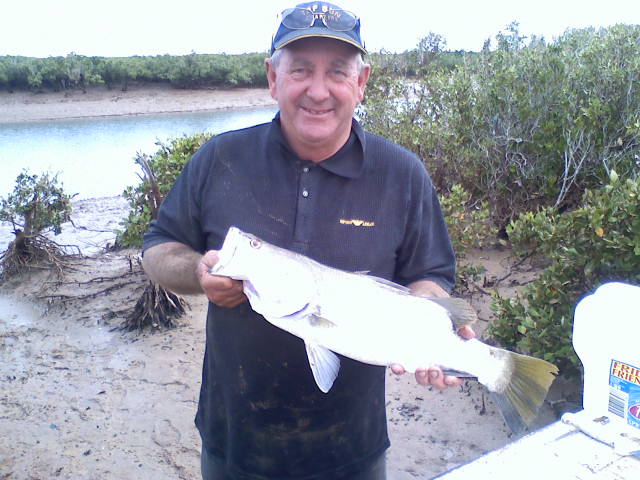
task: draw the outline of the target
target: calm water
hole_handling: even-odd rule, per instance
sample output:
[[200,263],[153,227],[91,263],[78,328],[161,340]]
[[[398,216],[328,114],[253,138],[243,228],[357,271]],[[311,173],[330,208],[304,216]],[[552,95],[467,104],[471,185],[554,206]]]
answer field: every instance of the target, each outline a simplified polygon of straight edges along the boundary
[[275,106],[233,110],[126,117],[117,117],[6,124],[0,124],[0,197],[4,197],[13,190],[17,175],[26,167],[31,173],[58,172],[66,193],[71,194],[77,193],[79,199],[120,195],[126,186],[138,184],[138,168],[133,159],[137,151],[152,155],[157,149],[156,142],[199,132],[217,133],[270,121],[276,112]]

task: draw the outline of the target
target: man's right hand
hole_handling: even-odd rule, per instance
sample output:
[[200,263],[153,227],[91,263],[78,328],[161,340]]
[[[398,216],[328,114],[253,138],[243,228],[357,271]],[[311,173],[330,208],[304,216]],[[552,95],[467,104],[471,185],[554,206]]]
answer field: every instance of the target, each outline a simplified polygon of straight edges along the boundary
[[198,265],[196,273],[201,287],[209,300],[218,306],[232,308],[248,300],[244,294],[242,282],[228,277],[212,275],[209,270],[219,261],[218,252],[214,250],[209,250],[202,258]]

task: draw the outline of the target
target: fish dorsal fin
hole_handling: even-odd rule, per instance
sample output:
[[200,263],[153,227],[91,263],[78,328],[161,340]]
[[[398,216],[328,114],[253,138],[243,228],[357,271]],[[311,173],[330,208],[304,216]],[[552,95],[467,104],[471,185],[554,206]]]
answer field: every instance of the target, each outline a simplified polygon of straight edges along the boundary
[[460,298],[446,297],[428,297],[429,301],[436,303],[446,309],[450,317],[456,331],[464,327],[469,326],[476,322],[478,319],[477,314],[473,307],[465,300]]
[[400,292],[408,294],[413,294],[409,288],[384,278],[371,275],[365,274],[366,277],[381,285],[391,288]]
[[309,363],[316,383],[322,392],[327,393],[331,388],[338,374],[340,366],[340,360],[336,354],[324,347],[314,343],[305,342],[305,345]]

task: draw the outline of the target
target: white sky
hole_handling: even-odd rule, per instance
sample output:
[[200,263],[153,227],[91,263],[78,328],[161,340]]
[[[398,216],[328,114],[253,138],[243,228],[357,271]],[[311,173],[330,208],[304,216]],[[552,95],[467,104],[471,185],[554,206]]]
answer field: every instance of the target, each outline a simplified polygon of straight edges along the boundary
[[[0,10],[0,55],[21,55],[39,57],[66,55],[72,52],[88,56],[117,56],[202,53],[236,53],[266,51],[277,23],[277,13],[304,0],[206,0],[175,0],[168,2],[161,0],[109,0],[102,2],[82,0],[13,0],[4,2]],[[430,32],[443,35],[450,50],[464,49],[478,51],[487,37],[492,39],[512,21],[520,22],[520,34],[544,36],[549,42],[569,28],[608,26],[617,23],[640,24],[640,0],[394,0],[333,0],[339,5],[358,14],[362,19],[362,32],[368,50],[400,52],[414,48],[419,40]]]

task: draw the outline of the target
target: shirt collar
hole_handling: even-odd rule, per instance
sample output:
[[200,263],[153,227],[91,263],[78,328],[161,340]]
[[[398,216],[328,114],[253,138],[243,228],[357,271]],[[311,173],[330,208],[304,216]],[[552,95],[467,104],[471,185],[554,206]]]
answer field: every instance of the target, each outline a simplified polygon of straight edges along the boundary
[[[361,125],[353,118],[351,133],[346,143],[332,156],[316,164],[320,167],[334,174],[347,178],[355,179],[361,176],[364,170],[365,135]],[[274,141],[284,148],[295,158],[304,163],[311,162],[299,160],[298,157],[289,146],[282,132],[280,122],[280,113],[278,112],[272,121],[272,123],[270,135]]]

